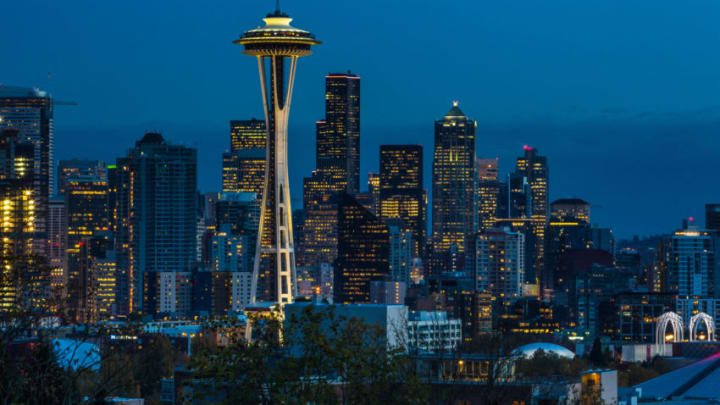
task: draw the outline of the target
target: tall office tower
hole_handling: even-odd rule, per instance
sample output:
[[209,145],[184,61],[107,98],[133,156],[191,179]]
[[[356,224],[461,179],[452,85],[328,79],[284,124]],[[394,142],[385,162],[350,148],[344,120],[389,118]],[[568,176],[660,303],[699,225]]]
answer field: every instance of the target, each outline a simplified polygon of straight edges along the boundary
[[532,231],[535,234],[536,250],[532,268],[535,275],[541,273],[544,268],[545,228],[547,224],[549,216],[549,170],[546,157],[538,155],[538,149],[524,145],[524,156],[517,159],[516,172],[526,177],[530,190],[531,204],[530,213],[530,217],[535,220]]
[[101,169],[95,172],[79,172],[67,173],[64,177],[63,186],[67,219],[67,257],[68,263],[67,292],[69,303],[72,309],[80,308],[80,301],[86,292],[82,291],[88,284],[85,279],[88,275],[82,273],[88,271],[87,265],[92,258],[85,257],[82,255],[91,255],[81,245],[98,233],[111,231],[111,226],[108,205],[108,183],[104,163],[97,162],[92,166]]
[[61,196],[65,195],[69,179],[79,179],[108,178],[108,169],[105,163],[97,160],[77,159],[63,160],[58,162],[57,179],[57,194]]
[[508,228],[495,228],[487,231],[480,232],[475,236],[474,247],[474,267],[475,289],[490,291],[494,297],[516,298],[522,296],[522,290],[524,282],[525,256],[524,235],[520,232],[513,232]]
[[458,107],[458,102],[453,102],[452,108],[441,120],[435,121],[435,133],[433,163],[432,194],[432,227],[433,255],[432,272],[437,274],[444,270],[448,270],[451,252],[455,250],[461,254],[465,252],[467,241],[476,229],[475,192],[475,137],[476,123],[468,118]]
[[556,221],[575,220],[590,224],[590,204],[583,200],[576,198],[565,198],[563,199],[559,199],[552,202],[550,207],[551,217]]
[[388,275],[389,241],[389,231],[386,225],[349,194],[343,193],[340,197],[338,208],[338,258],[336,262],[335,282],[334,291],[336,301],[340,303],[370,303],[370,285],[371,281],[381,280]]
[[705,229],[711,230],[720,231],[720,204],[706,204],[705,217],[705,223],[706,221]]
[[231,151],[223,154],[222,182],[224,191],[255,192],[259,201],[262,199],[262,195],[265,173],[266,151],[266,135],[265,122],[253,118],[252,120],[231,121]]
[[380,198],[380,173],[368,172],[368,191],[373,197],[374,205],[375,207],[374,212],[376,215],[379,214]]
[[33,241],[35,253],[43,253],[47,251],[47,242],[46,238],[49,203],[49,199],[54,193],[53,170],[53,103],[51,97],[45,92],[40,90],[0,85],[0,133],[6,129],[14,129],[18,131],[18,143],[29,143],[33,145],[33,154],[31,170],[34,207],[33,231],[36,235]]
[[349,74],[331,74],[326,77],[326,120],[317,122],[316,143],[316,169],[310,177],[304,179],[303,195],[306,220],[303,230],[303,238],[300,242],[302,254],[298,258],[298,265],[305,267],[312,267],[324,263],[332,263],[337,257],[337,196],[342,192],[358,193],[359,187],[359,123],[360,77]]
[[718,254],[717,239],[713,231],[703,230],[691,226],[676,231],[672,234],[669,256],[669,261],[667,265],[668,281],[667,285],[670,291],[682,297],[696,297],[707,298],[720,296],[717,286],[719,276],[716,263]]
[[310,55],[312,46],[320,44],[311,33],[290,26],[292,19],[278,9],[264,19],[266,26],[245,32],[235,43],[244,46],[244,53],[257,58],[265,113],[267,134],[267,155],[260,228],[254,264],[251,304],[258,299],[282,304],[292,302],[297,287],[292,283],[295,276],[295,258],[288,173],[287,134],[291,98],[297,64],[299,57]]
[[412,232],[414,236],[414,242],[413,253],[414,257],[421,257],[424,249],[426,237],[426,207],[424,203],[423,174],[423,150],[421,145],[380,145],[380,204],[379,217],[386,221],[390,219],[397,218],[401,220],[401,230]]
[[480,231],[492,228],[496,219],[504,214],[499,211],[502,188],[502,185],[498,177],[498,158],[488,159],[479,158],[476,160],[477,176],[477,194],[478,228]]
[[360,136],[360,79],[357,75],[349,73],[331,73],[326,76],[326,99],[325,121],[317,121],[317,168],[330,174],[332,181],[342,186],[341,188],[349,193],[354,194],[359,192]]
[[49,200],[49,213],[48,236],[49,245],[48,258],[51,269],[51,287],[56,296],[61,297],[65,294],[65,288],[67,284],[67,215],[64,198],[56,196]]
[[196,259],[197,215],[197,150],[167,143],[159,133],[147,133],[129,152],[127,157],[118,159],[119,184],[118,189],[118,234],[116,239],[118,268],[118,300],[121,304],[127,296],[131,299],[129,307],[121,309],[131,312],[144,312],[143,305],[145,291],[143,282],[145,273],[187,272]]
[[549,201],[549,171],[547,163],[547,157],[539,155],[537,149],[528,146],[524,146],[525,156],[517,158],[517,167],[516,171],[526,177],[530,188],[532,203],[531,217],[548,219]]
[[389,235],[389,273],[392,281],[405,282],[405,285],[410,285],[410,276],[413,263],[413,259],[417,257],[415,251],[417,244],[414,240],[415,236],[413,232],[406,229],[403,221],[399,218],[391,218],[384,221],[388,227]]
[[13,257],[43,253],[37,241],[45,236],[35,228],[37,211],[34,186],[34,145],[14,129],[5,129],[0,134],[0,267],[1,271],[0,278],[7,281],[0,290],[0,311],[7,310],[16,305],[23,286],[20,281],[14,277],[20,270],[12,266],[20,266],[9,259]]

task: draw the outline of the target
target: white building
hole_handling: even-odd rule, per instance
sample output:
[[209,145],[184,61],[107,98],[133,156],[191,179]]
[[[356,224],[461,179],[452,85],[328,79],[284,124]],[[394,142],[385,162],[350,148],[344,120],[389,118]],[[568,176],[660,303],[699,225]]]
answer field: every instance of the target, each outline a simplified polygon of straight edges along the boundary
[[307,306],[314,306],[317,310],[322,311],[332,308],[334,312],[335,316],[341,316],[347,318],[357,318],[369,325],[375,325],[380,327],[384,331],[386,344],[388,348],[406,347],[408,340],[408,310],[406,306],[402,305],[360,304],[340,304],[336,305],[319,303],[303,302],[295,302],[284,306],[285,320],[289,319],[294,315],[298,317]]
[[457,348],[462,338],[462,330],[461,320],[457,319],[448,319],[446,311],[415,311],[410,313],[408,323],[408,346],[419,350],[435,352],[441,351],[446,352],[452,351]]

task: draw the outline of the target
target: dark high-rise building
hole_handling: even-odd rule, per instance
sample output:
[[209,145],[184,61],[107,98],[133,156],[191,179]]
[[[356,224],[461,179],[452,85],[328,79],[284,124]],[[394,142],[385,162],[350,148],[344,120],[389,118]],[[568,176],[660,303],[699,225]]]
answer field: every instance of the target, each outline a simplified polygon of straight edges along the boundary
[[265,146],[266,136],[265,122],[254,119],[239,121],[231,121],[231,151],[223,154],[223,169],[222,175],[223,191],[230,192],[255,192],[259,200],[262,196],[265,174],[266,150]]
[[33,240],[35,253],[43,253],[47,251],[47,229],[49,202],[54,190],[53,173],[53,105],[52,99],[46,92],[35,89],[24,88],[0,85],[0,133],[6,129],[13,129],[17,131],[17,143],[31,144],[33,148],[31,164],[29,168],[32,181],[32,196],[34,204],[33,229],[35,236]]
[[476,230],[475,191],[475,137],[476,123],[468,118],[458,107],[458,103],[454,102],[449,112],[440,120],[435,121],[435,133],[433,163],[432,194],[432,227],[433,255],[432,272],[437,273],[449,268],[449,256],[454,249],[461,254],[465,252],[468,239]]
[[530,193],[530,201],[529,212],[530,218],[534,220],[532,232],[534,233],[535,245],[535,254],[530,265],[530,273],[534,276],[540,275],[544,269],[545,247],[545,230],[547,222],[549,218],[549,170],[546,157],[539,155],[537,149],[526,145],[524,148],[525,155],[517,159],[516,173],[526,178]]
[[532,202],[531,216],[537,218],[544,218],[547,220],[549,212],[549,171],[547,163],[547,157],[539,155],[536,148],[524,146],[525,156],[517,158],[517,172],[525,176],[529,184]]
[[553,201],[551,205],[551,216],[554,220],[561,221],[568,220],[572,221],[577,220],[588,224],[591,223],[590,218],[590,204],[583,200],[576,198],[566,198]]
[[143,280],[145,273],[187,272],[196,259],[197,245],[197,153],[195,149],[168,144],[159,133],[147,133],[129,152],[128,156],[118,160],[118,233],[117,237],[119,302],[129,296],[131,300],[127,312],[143,312],[144,290]]
[[104,164],[97,161],[95,167],[103,169],[93,173],[75,173],[65,176],[63,185],[64,189],[65,207],[67,218],[67,254],[68,265],[67,292],[70,304],[75,310],[81,306],[85,308],[87,300],[82,298],[86,295],[88,286],[86,273],[89,267],[89,261],[93,259],[92,253],[82,246],[99,233],[107,234],[111,230],[110,215],[108,207],[108,183]]
[[477,174],[477,204],[478,220],[477,224],[479,232],[491,229],[498,217],[504,216],[504,213],[499,212],[502,188],[502,185],[498,177],[498,158],[488,159],[478,158],[476,162]]
[[720,231],[720,204],[706,204],[705,217],[706,224],[705,227],[706,229],[711,230]]
[[339,198],[338,211],[338,258],[336,262],[335,284],[334,288],[335,300],[340,303],[370,303],[370,285],[371,281],[381,280],[388,275],[389,257],[389,234],[388,227],[353,197],[344,192]]
[[298,266],[311,267],[323,263],[331,263],[337,258],[337,196],[342,192],[357,193],[359,189],[360,79],[357,75],[349,74],[329,74],[326,78],[326,120],[317,122],[316,145],[316,169],[311,176],[304,179],[303,196],[306,219],[303,229],[303,238],[300,242]]
[[360,134],[360,76],[349,73],[331,73],[326,76],[326,109],[325,120],[317,122],[317,168],[329,173],[332,180],[342,186],[340,188],[350,193],[359,193]]
[[379,217],[385,221],[394,218],[402,219],[402,231],[411,231],[414,235],[415,246],[413,250],[414,257],[419,257],[424,249],[426,237],[426,207],[424,199],[423,178],[423,150],[421,145],[380,145],[380,190]]

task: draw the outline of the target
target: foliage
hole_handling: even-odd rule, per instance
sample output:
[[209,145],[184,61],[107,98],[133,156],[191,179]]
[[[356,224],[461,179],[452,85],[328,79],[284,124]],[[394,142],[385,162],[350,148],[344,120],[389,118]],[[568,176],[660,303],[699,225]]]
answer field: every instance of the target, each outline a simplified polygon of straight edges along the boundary
[[579,378],[583,370],[588,368],[587,362],[583,359],[577,356],[571,359],[561,357],[554,353],[549,353],[539,349],[534,353],[532,357],[519,359],[516,363],[516,368],[517,378],[533,379],[553,377],[557,376],[567,378]]
[[[359,404],[378,404],[382,403],[409,404],[423,403],[427,390],[415,374],[412,364],[402,348],[387,349],[383,331],[378,327],[366,324],[361,319],[336,316],[333,306],[325,310],[308,305],[298,316],[291,316],[282,326],[278,320],[266,320],[253,325],[254,340],[250,344],[239,339],[225,347],[199,344],[190,364],[196,378],[194,389],[198,399],[225,404],[247,403],[260,404]],[[282,331],[282,342],[278,337]]]

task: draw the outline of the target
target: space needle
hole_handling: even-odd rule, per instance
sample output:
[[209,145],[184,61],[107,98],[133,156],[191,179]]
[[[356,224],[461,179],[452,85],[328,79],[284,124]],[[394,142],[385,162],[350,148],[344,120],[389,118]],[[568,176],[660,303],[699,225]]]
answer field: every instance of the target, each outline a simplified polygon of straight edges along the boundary
[[311,47],[320,43],[310,32],[290,26],[292,19],[280,10],[278,4],[275,11],[264,18],[265,26],[247,31],[232,43],[244,46],[243,53],[257,58],[267,133],[265,177],[260,216],[260,222],[254,264],[249,308],[259,310],[263,307],[282,312],[282,306],[292,302],[297,292],[295,257],[292,222],[291,195],[289,188],[287,142],[289,116],[295,75],[299,58],[311,54]]

